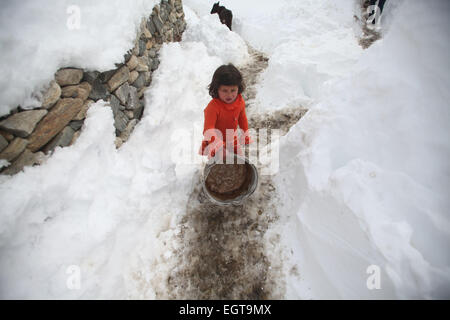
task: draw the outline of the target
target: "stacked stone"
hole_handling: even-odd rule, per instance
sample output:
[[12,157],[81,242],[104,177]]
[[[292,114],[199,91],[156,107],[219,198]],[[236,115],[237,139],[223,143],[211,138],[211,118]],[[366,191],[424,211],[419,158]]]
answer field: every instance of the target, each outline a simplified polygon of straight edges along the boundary
[[154,6],[152,13],[147,19],[143,19],[133,48],[125,54],[123,63],[116,65],[116,69],[104,72],[90,71],[74,68],[65,68],[57,71],[53,80],[43,95],[41,107],[36,109],[27,111],[17,110],[10,115],[0,120],[0,159],[5,159],[11,164],[0,173],[11,175],[21,171],[23,167],[42,163],[45,158],[45,154],[49,154],[58,146],[63,147],[71,145],[78,137],[89,107],[93,102],[101,99],[108,101],[114,116],[114,123],[116,130],[116,146],[120,147],[129,137],[135,126],[142,116],[144,105],[144,91],[151,84],[153,71],[157,70],[159,63],[158,52],[163,42],[181,41],[181,36],[186,27],[183,9],[181,0],[162,0],[159,5]]

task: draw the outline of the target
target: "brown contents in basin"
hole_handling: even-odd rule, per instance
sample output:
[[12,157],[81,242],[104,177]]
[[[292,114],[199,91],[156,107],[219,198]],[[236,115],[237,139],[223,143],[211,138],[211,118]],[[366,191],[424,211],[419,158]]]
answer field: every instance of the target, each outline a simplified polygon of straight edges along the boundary
[[248,188],[251,178],[251,169],[249,164],[216,164],[211,169],[206,179],[205,183],[208,190],[214,196],[223,200],[235,198]]

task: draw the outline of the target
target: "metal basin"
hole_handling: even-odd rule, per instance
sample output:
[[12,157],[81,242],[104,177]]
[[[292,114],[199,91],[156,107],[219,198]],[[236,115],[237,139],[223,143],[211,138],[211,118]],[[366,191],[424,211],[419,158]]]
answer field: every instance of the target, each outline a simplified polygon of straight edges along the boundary
[[258,183],[258,172],[256,166],[249,162],[247,158],[238,155],[234,155],[234,164],[246,164],[246,176],[241,186],[232,192],[222,193],[215,192],[208,187],[206,181],[212,169],[216,166],[228,166],[228,164],[217,163],[217,158],[211,158],[206,165],[203,171],[202,182],[202,186],[205,194],[210,201],[211,202],[218,205],[241,205],[249,196],[253,194],[257,187]]

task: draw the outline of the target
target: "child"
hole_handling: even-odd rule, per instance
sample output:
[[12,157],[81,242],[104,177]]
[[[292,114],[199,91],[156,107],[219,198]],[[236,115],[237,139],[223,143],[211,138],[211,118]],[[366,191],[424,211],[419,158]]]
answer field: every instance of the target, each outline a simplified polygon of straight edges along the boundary
[[245,103],[241,95],[245,88],[241,74],[237,68],[231,64],[221,66],[214,72],[212,80],[209,86],[209,93],[213,98],[204,110],[204,128],[203,132],[204,138],[199,153],[202,155],[207,155],[208,159],[215,156],[216,153],[222,151],[224,147],[228,152],[232,151],[237,154],[242,154],[237,138],[236,130],[238,125],[244,132],[245,141],[240,141],[248,144],[252,142],[248,132],[248,122],[245,111]]

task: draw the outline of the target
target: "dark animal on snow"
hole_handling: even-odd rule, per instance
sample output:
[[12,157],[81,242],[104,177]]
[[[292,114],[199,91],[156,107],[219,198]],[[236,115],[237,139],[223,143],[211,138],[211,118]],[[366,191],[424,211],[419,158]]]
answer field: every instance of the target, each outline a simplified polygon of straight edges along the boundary
[[227,26],[231,32],[232,18],[232,11],[227,9],[223,6],[219,6],[219,2],[216,3],[215,2],[211,11],[211,14],[218,13],[221,23],[227,25]]

